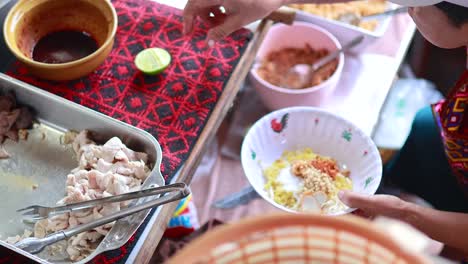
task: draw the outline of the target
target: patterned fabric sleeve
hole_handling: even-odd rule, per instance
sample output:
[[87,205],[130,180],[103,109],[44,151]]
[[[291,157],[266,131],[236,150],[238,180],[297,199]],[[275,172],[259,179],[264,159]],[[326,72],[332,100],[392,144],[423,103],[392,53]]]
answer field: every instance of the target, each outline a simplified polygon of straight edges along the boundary
[[433,105],[433,112],[443,140],[445,150],[449,163],[461,186],[467,195],[468,197],[468,116],[465,111],[468,106],[468,70],[463,74],[461,79],[451,91],[445,100]]

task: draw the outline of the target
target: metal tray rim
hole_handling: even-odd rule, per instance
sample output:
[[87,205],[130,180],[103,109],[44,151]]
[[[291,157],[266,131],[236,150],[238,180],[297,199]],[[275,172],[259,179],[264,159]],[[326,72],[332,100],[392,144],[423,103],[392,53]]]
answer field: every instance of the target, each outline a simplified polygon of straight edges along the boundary
[[106,119],[113,122],[132,130],[143,135],[149,139],[153,144],[156,148],[157,154],[161,154],[156,157],[156,163],[153,169],[157,168],[159,173],[160,173],[162,158],[162,151],[161,146],[155,137],[146,131],[138,128],[116,119],[76,103],[51,93],[29,84],[21,81],[0,72],[0,78],[17,85],[32,92],[37,94],[41,94],[51,100],[68,104],[71,107],[81,112],[86,112],[97,116],[100,118]]
[[[339,27],[340,27],[344,30],[361,34],[365,36],[370,37],[376,39],[383,37],[389,26],[392,17],[387,17],[381,20],[378,27],[375,31],[371,31],[355,26],[351,25],[338,21],[326,18],[316,15],[308,13],[304,11],[295,9],[299,19],[297,20],[311,22],[307,20],[313,19]],[[398,7],[398,5],[388,2],[387,3],[387,8],[393,9]]]

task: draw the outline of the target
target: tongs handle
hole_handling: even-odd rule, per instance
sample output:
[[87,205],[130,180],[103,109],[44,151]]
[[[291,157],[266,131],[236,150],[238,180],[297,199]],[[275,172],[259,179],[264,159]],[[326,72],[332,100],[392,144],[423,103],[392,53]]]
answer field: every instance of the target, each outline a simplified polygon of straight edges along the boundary
[[81,202],[54,207],[53,210],[49,213],[51,217],[52,216],[67,213],[79,211],[95,207],[102,204],[120,202],[160,194],[176,191],[184,191],[187,187],[185,183],[176,183],[172,184],[158,187],[150,188],[143,190],[127,193],[120,195],[113,196],[97,199]]
[[63,231],[60,231],[65,235],[66,239],[78,234],[106,224],[120,219],[131,215],[144,210],[156,207],[160,205],[166,204],[171,202],[180,200],[186,197],[191,193],[184,183],[180,183],[186,188],[181,189],[177,192],[173,194],[166,195],[162,197],[156,199],[139,205],[130,207],[120,211],[120,212],[101,218],[89,223],[77,226],[77,227]]
[[27,252],[34,254],[41,252],[46,246],[50,245],[62,240],[70,238],[81,233],[115,221],[126,217],[136,213],[168,203],[180,200],[188,196],[190,192],[186,186],[185,188],[176,192],[139,205],[127,208],[111,215],[106,216],[89,223],[80,225],[70,229],[53,233],[41,239],[37,238],[28,238],[15,244],[15,246]]

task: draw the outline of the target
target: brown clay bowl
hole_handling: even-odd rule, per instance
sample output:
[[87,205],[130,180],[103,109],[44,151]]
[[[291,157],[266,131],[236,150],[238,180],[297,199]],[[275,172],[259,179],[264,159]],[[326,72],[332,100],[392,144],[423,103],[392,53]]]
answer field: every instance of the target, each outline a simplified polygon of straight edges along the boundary
[[[9,12],[4,24],[4,36],[7,45],[13,54],[28,67],[31,73],[43,79],[60,81],[77,79],[90,73],[102,64],[112,50],[118,23],[116,11],[109,0],[20,0]],[[97,41],[98,49],[93,53],[80,59],[65,63],[51,64],[34,61],[32,57],[33,50],[37,42],[43,37],[50,33],[64,30],[74,30],[87,32]]]

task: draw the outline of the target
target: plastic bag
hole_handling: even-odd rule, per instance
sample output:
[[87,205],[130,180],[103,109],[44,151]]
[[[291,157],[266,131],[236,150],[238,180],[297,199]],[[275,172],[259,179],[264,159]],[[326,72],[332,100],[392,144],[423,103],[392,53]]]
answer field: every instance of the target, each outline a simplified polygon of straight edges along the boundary
[[417,112],[424,107],[437,102],[444,98],[436,88],[434,84],[426,80],[420,79],[399,79],[393,86],[390,92],[381,114],[380,119],[374,134],[374,141],[378,147],[390,149],[400,149],[404,144],[410,132],[413,120]]
[[165,232],[164,236],[168,238],[180,238],[189,235],[200,227],[198,220],[197,212],[196,208],[192,199],[192,195],[190,195],[180,201],[171,219]]

